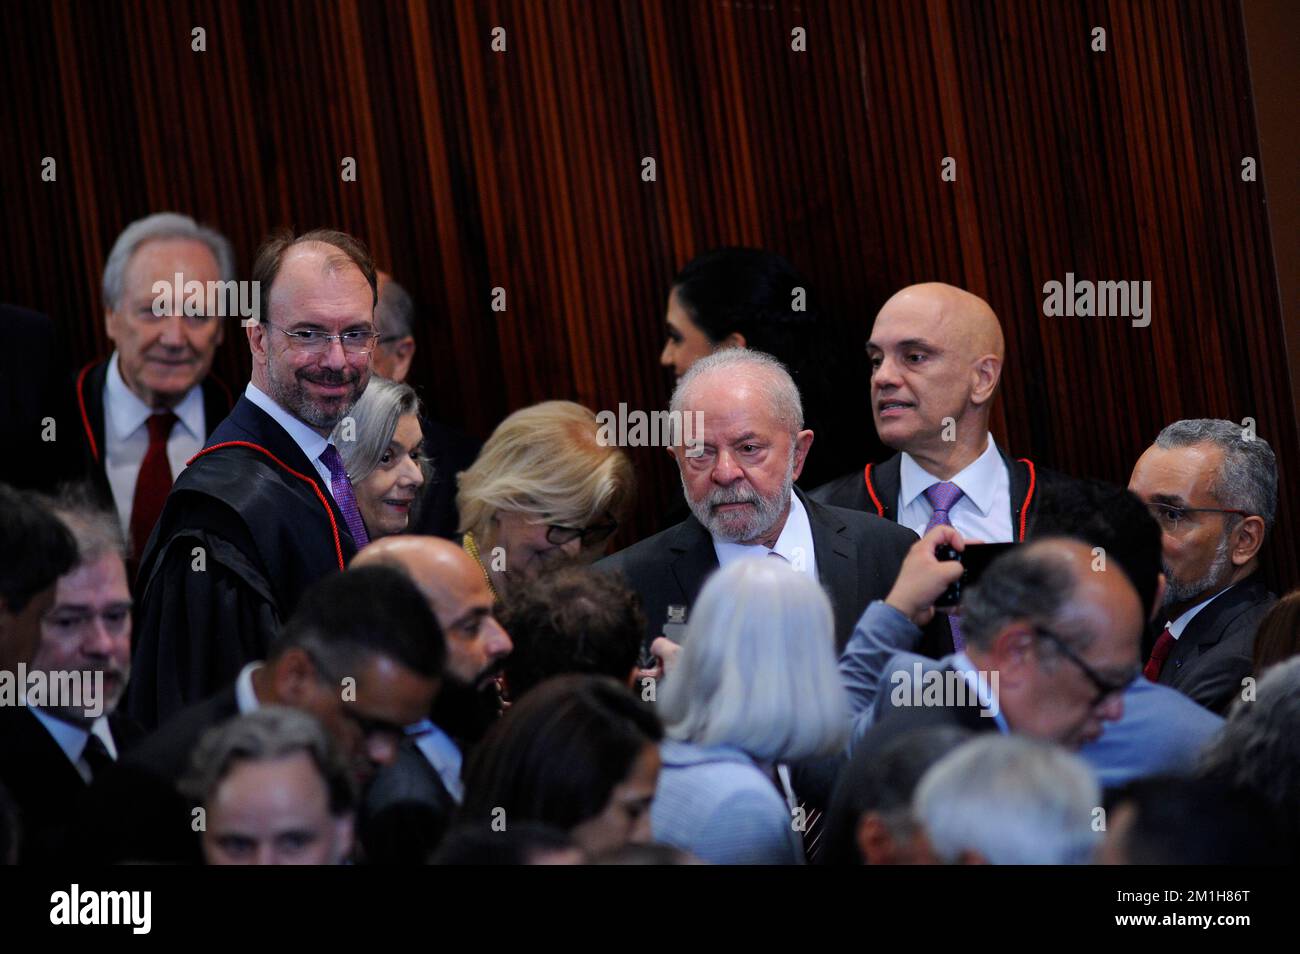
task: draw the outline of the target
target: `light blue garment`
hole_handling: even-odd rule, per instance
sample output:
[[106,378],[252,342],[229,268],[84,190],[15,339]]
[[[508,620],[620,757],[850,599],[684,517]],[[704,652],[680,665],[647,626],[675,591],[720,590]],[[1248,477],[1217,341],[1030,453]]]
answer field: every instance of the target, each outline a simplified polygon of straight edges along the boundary
[[[1201,752],[1225,721],[1177,691],[1139,678],[1124,694],[1124,713],[1119,721],[1105,723],[1101,737],[1080,750],[1079,755],[1092,765],[1101,785],[1108,789],[1137,779],[1162,774],[1189,774]],[[881,601],[873,601],[861,617],[838,663],[847,692],[853,717],[852,747],[874,722],[880,695],[889,693],[891,673],[908,670],[919,660],[927,670],[939,664],[913,653],[922,632],[900,612]]]
[[713,864],[801,864],[804,860],[801,835],[794,829],[792,812],[775,785],[742,750],[729,746],[703,747],[675,740],[665,740],[660,746],[662,765],[651,813],[652,830],[655,841],[677,847]]

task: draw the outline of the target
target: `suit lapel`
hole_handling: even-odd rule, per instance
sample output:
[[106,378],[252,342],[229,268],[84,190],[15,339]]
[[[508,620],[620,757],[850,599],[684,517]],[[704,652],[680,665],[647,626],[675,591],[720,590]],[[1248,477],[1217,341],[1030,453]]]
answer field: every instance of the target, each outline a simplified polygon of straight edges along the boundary
[[677,583],[683,605],[692,606],[705,581],[719,566],[710,533],[692,515],[679,525],[669,546],[672,552],[671,571]]
[[847,621],[850,626],[855,620],[850,619],[862,605],[859,595],[860,569],[858,565],[859,554],[857,544],[845,531],[847,525],[834,511],[811,500],[796,487],[795,491],[807,511],[814,543],[814,551],[819,581],[827,592],[833,607],[836,624],[837,642],[843,644],[839,637]]
[[1257,572],[1215,599],[1191,620],[1177,642],[1165,667],[1165,671],[1170,671],[1171,683],[1176,681],[1184,667],[1195,659],[1203,650],[1218,643],[1235,620],[1259,602],[1265,596],[1265,589]]
[[898,517],[897,508],[901,482],[901,453],[897,453],[884,462],[872,467],[870,474],[871,478],[871,486],[882,509],[881,517],[897,522]]

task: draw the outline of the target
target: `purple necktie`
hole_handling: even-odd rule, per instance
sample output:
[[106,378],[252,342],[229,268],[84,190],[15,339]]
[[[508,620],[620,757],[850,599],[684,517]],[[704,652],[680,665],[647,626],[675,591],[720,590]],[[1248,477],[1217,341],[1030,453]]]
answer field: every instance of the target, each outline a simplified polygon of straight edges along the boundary
[[[949,482],[938,482],[926,489],[923,494],[932,507],[933,511],[925,529],[927,533],[936,526],[943,525],[952,526],[948,512],[964,494],[956,484]],[[961,635],[959,617],[955,614],[949,614],[949,623],[955,650],[961,652],[964,647],[964,640]]]
[[358,550],[366,546],[369,542],[367,533],[358,508],[352,485],[346,473],[340,454],[333,445],[327,445],[319,457],[330,472],[332,493],[338,505]]

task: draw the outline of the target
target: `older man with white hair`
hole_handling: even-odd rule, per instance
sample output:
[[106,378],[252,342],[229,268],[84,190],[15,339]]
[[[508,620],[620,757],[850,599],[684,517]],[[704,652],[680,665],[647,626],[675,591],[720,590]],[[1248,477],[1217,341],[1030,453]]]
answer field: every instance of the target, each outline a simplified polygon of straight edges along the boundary
[[920,781],[913,799],[913,813],[924,829],[930,848],[939,862],[953,864],[1087,864],[1100,841],[1093,822],[1100,805],[1101,791],[1090,769],[1081,759],[1054,745],[1022,737],[985,736],[965,744],[934,765]]
[[[111,500],[136,557],[141,553],[176,477],[232,408],[231,392],[209,374],[216,349],[224,338],[224,319],[203,309],[183,305],[185,284],[234,281],[234,254],[226,237],[182,214],[163,211],[132,222],[118,236],[108,256],[101,281],[106,330],[115,347],[109,358],[87,365],[76,375],[68,431],[76,435],[76,449],[64,476],[88,477],[106,502]],[[162,281],[171,290],[180,278],[181,288],[161,296],[155,286]]]
[[785,368],[775,358],[752,350],[726,349],[697,361],[678,382],[671,400],[671,411],[703,424],[689,448],[684,440],[669,449],[679,468],[685,497],[693,516],[598,563],[600,569],[622,572],[641,597],[648,621],[648,642],[663,634],[665,625],[683,624],[707,577],[721,566],[751,558],[778,558],[822,583],[834,610],[836,645],[842,649],[858,616],[871,600],[885,597],[916,534],[878,516],[816,504],[794,486],[813,443],[813,432],[805,428],[799,392]]

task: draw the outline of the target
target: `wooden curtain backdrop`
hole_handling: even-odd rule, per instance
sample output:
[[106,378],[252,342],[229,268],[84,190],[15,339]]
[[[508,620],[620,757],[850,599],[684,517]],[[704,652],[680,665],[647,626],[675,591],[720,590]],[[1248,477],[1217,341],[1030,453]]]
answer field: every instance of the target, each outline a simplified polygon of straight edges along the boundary
[[[722,243],[762,244],[786,255],[808,274],[858,346],[882,300],[903,285],[933,278],[964,286],[989,299],[1006,327],[1008,351],[995,432],[1010,450],[1062,470],[1126,482],[1134,460],[1163,424],[1181,417],[1250,418],[1278,452],[1283,490],[1272,559],[1277,582],[1296,580],[1290,487],[1298,447],[1262,179],[1242,179],[1242,159],[1259,156],[1240,5],[1222,0],[778,2],[575,0],[388,2],[50,2],[4,6],[1,299],[45,310],[67,326],[73,361],[108,352],[98,286],[106,252],[124,224],[153,210],[180,209],[230,235],[245,278],[255,247],[273,227],[334,225],[359,234],[420,303],[414,378],[440,417],[482,437],[509,411],[545,398],[568,397],[596,409],[663,407],[670,381],[658,364],[667,282],[692,254]],[[1043,285],[1070,272],[1080,279],[1152,282],[1150,327],[1119,318],[1044,318]],[[680,488],[664,453],[634,450],[642,484],[637,513],[620,544],[650,532]],[[247,380],[247,344],[230,333],[216,368],[233,385]],[[861,381],[844,395],[862,409],[861,442],[847,457],[878,456]],[[490,310],[492,288],[506,289],[507,311]],[[45,156],[57,160],[57,181],[40,180]],[[341,181],[343,158],[356,159],[356,182]],[[506,52],[491,50],[493,28],[505,28]],[[643,158],[655,158],[656,181],[642,181]],[[944,157],[955,159],[955,182],[940,177]],[[194,28],[205,30],[206,52],[194,52]],[[1096,27],[1105,29],[1105,52],[1093,51]]]

